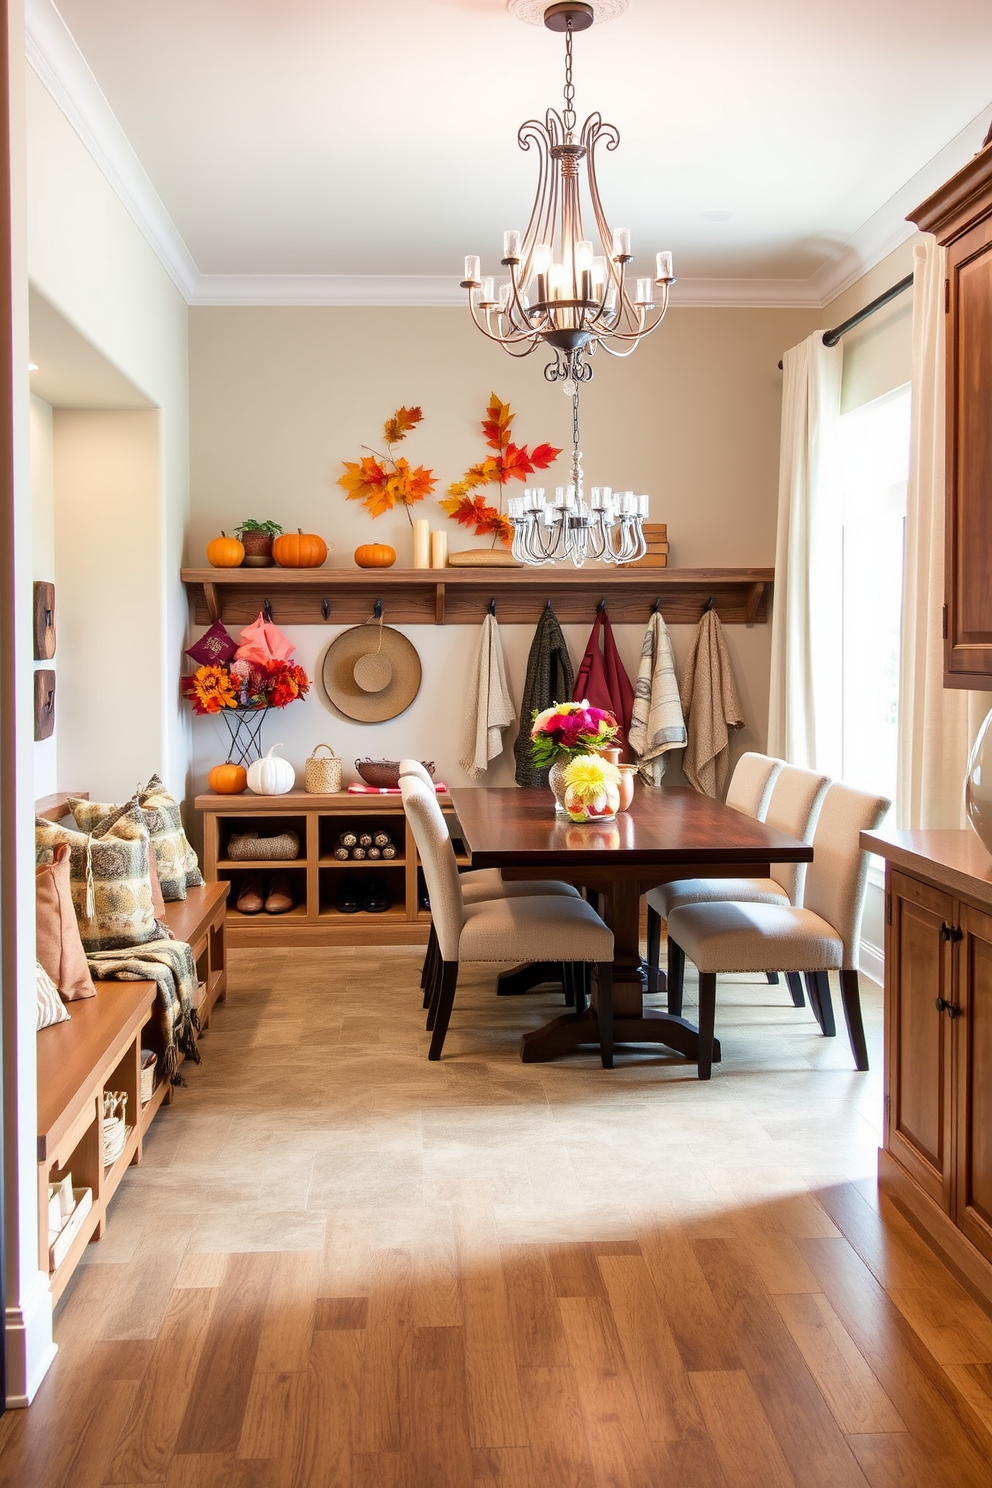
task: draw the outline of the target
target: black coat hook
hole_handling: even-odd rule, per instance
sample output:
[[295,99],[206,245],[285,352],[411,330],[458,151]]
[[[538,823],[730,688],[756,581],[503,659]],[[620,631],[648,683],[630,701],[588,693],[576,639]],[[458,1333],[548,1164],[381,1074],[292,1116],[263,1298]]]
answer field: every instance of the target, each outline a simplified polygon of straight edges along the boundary
[[597,612],[600,613],[605,612],[606,606],[606,600],[603,596],[599,601],[597,607]]
[[715,606],[713,597],[709,596],[703,611],[704,614],[714,609]]
[[652,615],[660,613],[660,607],[661,601],[659,596],[655,601],[652,607],[651,613]]
[[374,611],[374,615],[375,619],[380,620],[382,619],[382,598],[377,598],[375,602]]
[[321,603],[321,609],[324,620],[327,621],[330,615],[330,601],[325,597]]
[[271,624],[273,621],[272,608],[269,598],[264,598],[262,608],[264,619]]
[[489,605],[489,614],[495,618],[496,612],[496,598],[491,598]]

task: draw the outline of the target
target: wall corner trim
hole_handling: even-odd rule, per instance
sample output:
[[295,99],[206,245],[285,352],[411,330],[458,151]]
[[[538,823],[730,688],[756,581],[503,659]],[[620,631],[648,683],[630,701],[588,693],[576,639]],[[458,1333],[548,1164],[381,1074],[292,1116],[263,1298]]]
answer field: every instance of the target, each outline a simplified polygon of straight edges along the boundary
[[5,1325],[8,1371],[8,1391],[6,1403],[8,1408],[26,1408],[32,1401],[58,1351],[52,1335],[52,1297],[48,1278],[42,1271],[36,1271],[20,1305],[7,1305]]

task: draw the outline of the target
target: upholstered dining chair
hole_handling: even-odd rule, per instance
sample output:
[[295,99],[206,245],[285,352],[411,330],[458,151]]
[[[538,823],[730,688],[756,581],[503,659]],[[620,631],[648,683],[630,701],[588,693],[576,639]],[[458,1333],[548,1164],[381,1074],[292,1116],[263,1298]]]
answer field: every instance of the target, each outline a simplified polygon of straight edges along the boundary
[[[801,905],[807,864],[773,863],[768,878],[696,878],[677,880],[652,889],[646,896],[648,909],[647,948],[649,990],[657,990],[662,918],[669,919],[673,910],[688,904],[730,901]],[[776,767],[772,773],[772,787],[763,819],[768,825],[810,844],[830,780],[824,774],[769,760]],[[669,935],[668,956],[669,1011],[673,990],[679,998],[685,960]],[[789,968],[789,989],[795,1006],[803,1006],[802,984],[794,968]],[[764,756],[744,755],[741,761],[760,761]],[[749,765],[748,775],[757,776],[757,766]],[[757,792],[752,788],[749,797],[753,800]],[[769,976],[778,976],[769,969]]]
[[[828,972],[839,971],[841,995],[856,1069],[868,1070],[868,1056],[863,1026],[857,965],[868,856],[860,846],[859,833],[879,827],[891,803],[886,799],[836,782],[827,790],[813,838],[814,856],[806,878],[803,906],[786,902],[734,902],[686,904],[672,909],[668,917],[669,945],[675,942],[683,959],[688,956],[699,972],[699,1079],[710,1078],[715,1016],[716,975],[765,971],[769,968],[804,972],[813,1010],[825,1036],[834,1033]],[[681,1012],[681,984],[674,1011]]]
[[440,1059],[453,1005],[460,962],[502,962],[510,959],[585,962],[596,966],[600,1045],[603,1068],[613,1067],[612,967],[613,934],[594,911],[581,897],[534,894],[502,897],[470,904],[465,901],[448,828],[434,792],[401,767],[400,784],[404,809],[420,855],[430,897],[432,920],[437,940],[437,962],[431,979],[428,1027],[432,1032],[429,1059]]
[[770,803],[773,787],[784,762],[776,758],[756,752],[750,751],[742,755],[735,766],[726,794],[726,804],[760,821],[764,821]]
[[[581,898],[579,891],[574,885],[559,880],[504,881],[498,868],[468,870],[460,872],[460,881],[464,902],[470,904],[501,898],[537,895],[570,898]],[[424,1007],[429,1006],[431,978],[437,957],[437,941],[433,920],[422,970],[420,984],[424,992]],[[420,781],[428,792],[436,796],[435,784],[430,774],[420,762],[411,759],[400,761],[399,779],[410,778]],[[574,1002],[578,993],[564,968],[562,978],[566,993],[566,1001]]]

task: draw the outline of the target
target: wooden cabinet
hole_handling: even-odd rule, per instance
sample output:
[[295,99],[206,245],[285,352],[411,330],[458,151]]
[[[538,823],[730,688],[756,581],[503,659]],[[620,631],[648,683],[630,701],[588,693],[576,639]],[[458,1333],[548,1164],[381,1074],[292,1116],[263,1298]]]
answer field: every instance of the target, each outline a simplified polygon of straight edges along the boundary
[[862,845],[886,858],[885,1064],[885,1139],[879,1162],[880,1178],[992,1309],[992,863],[971,831],[862,833]]
[[[419,944],[427,942],[431,918],[422,903],[425,888],[421,866],[398,796],[360,795],[343,792],[323,796],[297,791],[278,796],[202,794],[195,799],[196,809],[202,813],[204,837],[203,869],[207,882],[226,880],[231,883],[225,933],[231,946],[356,945]],[[235,908],[240,886],[249,873],[265,879],[275,871],[287,873],[295,902],[289,913],[244,915]],[[231,859],[228,852],[232,836],[254,830],[266,837],[292,830],[299,840],[299,857],[287,861]],[[339,862],[333,854],[341,833],[347,829],[385,828],[397,850],[395,859]],[[338,908],[343,887],[354,889],[361,900],[362,886],[373,873],[384,883],[391,905],[385,912],[342,913]],[[449,796],[438,797],[446,816],[454,822]],[[468,863],[459,839],[455,839],[456,856],[461,864]]]
[[992,505],[987,497],[992,481],[992,423],[988,413],[992,398],[992,145],[988,144],[958,173],[909,216],[947,248],[947,280],[945,286],[946,414],[945,602],[944,685],[953,687],[984,688],[992,685]]

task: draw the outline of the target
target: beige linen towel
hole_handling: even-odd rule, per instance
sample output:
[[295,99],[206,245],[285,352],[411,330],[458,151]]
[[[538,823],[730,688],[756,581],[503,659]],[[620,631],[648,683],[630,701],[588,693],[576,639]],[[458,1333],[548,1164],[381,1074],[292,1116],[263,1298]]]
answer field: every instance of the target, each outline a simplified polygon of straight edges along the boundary
[[668,751],[686,746],[687,737],[669,634],[661,613],[654,612],[643,638],[629,733],[630,746],[636,756],[640,775],[649,785],[660,786],[665,773]]
[[503,732],[514,722],[515,712],[507,685],[498,626],[494,615],[486,614],[471,674],[467,718],[460,762],[468,775],[477,780],[486,773],[490,761],[501,753],[503,748]]
[[729,733],[743,726],[744,720],[719,619],[714,610],[706,610],[698,625],[680,680],[681,701],[688,725],[688,742],[683,764],[686,776],[697,791],[715,798],[722,794],[729,763]]

